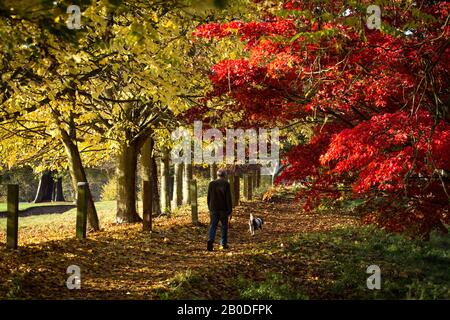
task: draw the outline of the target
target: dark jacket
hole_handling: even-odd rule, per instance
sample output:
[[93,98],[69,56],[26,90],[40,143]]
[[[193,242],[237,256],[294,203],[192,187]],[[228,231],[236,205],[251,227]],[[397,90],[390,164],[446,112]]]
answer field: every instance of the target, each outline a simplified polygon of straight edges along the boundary
[[232,211],[232,202],[230,186],[229,182],[224,179],[220,178],[210,182],[208,188],[207,201],[209,210],[213,212],[217,212],[221,211],[231,215]]

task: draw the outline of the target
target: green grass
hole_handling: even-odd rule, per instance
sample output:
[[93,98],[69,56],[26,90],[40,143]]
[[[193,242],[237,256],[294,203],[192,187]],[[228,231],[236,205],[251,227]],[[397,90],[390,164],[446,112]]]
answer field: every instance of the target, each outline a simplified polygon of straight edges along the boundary
[[[283,253],[291,259],[300,260],[309,256],[316,268],[329,275],[331,281],[322,284],[320,289],[327,293],[331,298],[362,299],[450,299],[450,236],[433,233],[430,241],[412,240],[398,234],[388,234],[381,230],[371,227],[341,229],[327,233],[299,234],[293,240],[291,245]],[[370,275],[365,272],[369,265],[378,265],[381,270],[381,290],[369,290],[365,282]]]
[[195,275],[190,268],[185,271],[176,274],[173,278],[169,279],[169,285],[167,289],[159,292],[160,299],[165,300],[173,300],[183,298],[184,295],[188,294],[191,300],[204,299],[204,292],[198,289],[211,285],[200,275]]
[[[247,265],[246,270],[232,262],[224,262],[222,270],[202,269],[179,274],[169,282],[169,287],[160,294],[161,299],[207,299],[211,298],[260,300],[269,299],[283,300],[330,299],[450,299],[450,236],[433,233],[429,242],[411,240],[401,235],[389,233],[370,227],[340,229],[330,232],[304,233],[286,238],[284,248],[274,245],[269,248],[253,251],[249,250],[242,252]],[[367,289],[367,279],[371,274],[366,273],[368,265],[378,265],[381,270],[381,290],[371,290]],[[226,270],[241,270],[237,277],[227,275]],[[215,287],[217,282],[222,284],[219,290]],[[204,279],[214,279],[209,282]]]
[[[48,224],[59,225],[69,223],[75,223],[76,215],[76,207],[61,214],[47,214],[28,216],[19,218],[19,229],[22,228],[34,227],[48,225]],[[116,201],[102,201],[94,203],[98,212],[99,218],[101,222],[113,222],[115,217]],[[4,229],[6,226],[6,218],[0,218],[0,228]],[[46,204],[29,204],[32,206],[40,206],[51,205],[51,203]],[[55,206],[59,203],[54,203]],[[19,208],[23,210],[21,206]]]
[[308,300],[309,298],[307,294],[300,288],[296,288],[291,281],[279,274],[270,272],[266,276],[264,280],[255,282],[241,277],[238,282],[239,292],[241,299],[258,300]]
[[[20,211],[25,210],[29,208],[43,206],[54,205],[58,205],[63,204],[61,203],[32,203],[20,202],[19,205],[19,209]],[[0,212],[6,212],[7,210],[7,203],[5,202],[0,202]],[[64,204],[68,204],[69,203],[62,203]]]
[[[61,214],[44,214],[22,217],[19,218],[19,229],[23,228],[39,226],[39,227],[51,224],[62,224],[75,222],[76,212],[76,207]],[[109,223],[115,221],[116,207],[116,201],[98,201],[100,202],[94,202],[99,216],[100,223]],[[66,205],[73,204],[68,202],[62,203],[54,202],[56,203],[40,203],[36,204],[32,203],[21,203],[19,206],[19,210],[24,210],[28,208],[42,206],[60,205],[62,204]],[[172,213],[174,215],[190,213],[190,206],[185,205],[177,209]],[[206,199],[206,195],[198,199],[199,210],[207,210]],[[6,228],[6,217],[0,218],[0,228]],[[138,212],[142,212],[142,202],[138,200],[137,205]],[[4,207],[5,212],[6,210],[6,203],[0,203],[0,213]]]

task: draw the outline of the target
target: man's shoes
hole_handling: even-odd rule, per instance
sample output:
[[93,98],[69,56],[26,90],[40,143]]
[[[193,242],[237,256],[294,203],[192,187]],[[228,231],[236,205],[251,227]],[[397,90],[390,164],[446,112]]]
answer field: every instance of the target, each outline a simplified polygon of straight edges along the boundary
[[209,251],[213,251],[213,242],[211,241],[207,241],[207,250]]
[[229,247],[226,243],[225,245],[221,245],[220,248],[222,250],[230,249],[229,248]]

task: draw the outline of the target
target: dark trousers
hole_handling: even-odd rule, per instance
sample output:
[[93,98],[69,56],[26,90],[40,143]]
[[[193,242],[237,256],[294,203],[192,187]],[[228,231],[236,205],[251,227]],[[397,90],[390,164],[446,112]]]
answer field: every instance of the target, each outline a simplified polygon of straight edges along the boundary
[[227,245],[228,222],[228,219],[229,215],[225,212],[210,212],[210,225],[208,235],[208,241],[213,242],[214,242],[218,225],[219,221],[221,222],[221,245]]

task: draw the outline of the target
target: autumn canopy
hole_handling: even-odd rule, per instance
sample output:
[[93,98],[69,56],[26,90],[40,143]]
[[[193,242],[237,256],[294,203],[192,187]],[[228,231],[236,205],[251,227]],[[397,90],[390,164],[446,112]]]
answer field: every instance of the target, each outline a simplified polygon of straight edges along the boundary
[[223,60],[212,66],[210,77],[213,87],[208,96],[212,100],[233,101],[226,105],[233,110],[245,113],[240,124],[251,126],[261,122],[269,125],[302,126],[309,129],[302,143],[285,148],[285,168],[277,178],[278,183],[304,181],[308,187],[299,194],[299,198],[305,199],[304,209],[311,210],[327,199],[340,199],[347,196],[363,201],[366,212],[366,221],[376,223],[396,231],[410,230],[426,234],[433,228],[443,228],[443,223],[448,223],[450,152],[449,74],[450,50],[448,38],[450,30],[448,22],[450,4],[444,1],[417,1],[414,6],[393,0],[383,7],[380,29],[369,28],[361,18],[368,4],[344,1],[295,1],[271,2],[261,11],[260,19],[251,22],[235,21],[200,25],[194,34],[205,41],[219,41],[224,38],[230,38],[245,45],[238,58]]

